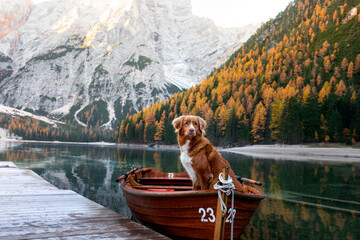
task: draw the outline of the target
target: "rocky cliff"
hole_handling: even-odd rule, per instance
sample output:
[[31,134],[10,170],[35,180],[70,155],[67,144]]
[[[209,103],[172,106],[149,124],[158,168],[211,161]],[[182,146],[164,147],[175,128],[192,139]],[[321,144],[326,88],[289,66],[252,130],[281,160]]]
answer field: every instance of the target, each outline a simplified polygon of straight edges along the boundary
[[216,26],[211,20],[194,16],[191,10],[191,1],[151,0],[120,0],[116,1],[108,0],[77,1],[67,0],[62,1],[52,0],[4,0],[0,9],[0,103],[9,106],[61,119],[65,119],[85,125],[110,127],[129,113],[133,113],[158,100],[165,99],[175,92],[187,88],[200,81],[223,63],[255,30],[255,25],[244,29],[223,29]]

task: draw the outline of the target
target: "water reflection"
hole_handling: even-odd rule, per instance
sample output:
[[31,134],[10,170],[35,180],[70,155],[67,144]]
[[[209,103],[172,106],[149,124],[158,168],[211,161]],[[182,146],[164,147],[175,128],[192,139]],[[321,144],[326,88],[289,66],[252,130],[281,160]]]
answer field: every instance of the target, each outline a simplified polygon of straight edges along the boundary
[[[264,187],[259,187],[268,197],[263,200],[243,235],[240,239],[360,239],[360,179],[359,174],[360,164],[321,162],[276,161],[269,159],[259,159],[233,154],[223,154],[237,174],[264,182]],[[30,168],[50,182],[60,188],[71,189],[91,199],[128,217],[131,215],[121,191],[119,184],[115,183],[115,179],[122,173],[136,167],[155,167],[158,171],[171,172],[183,172],[177,151],[155,151],[139,149],[125,149],[108,146],[69,145],[39,144],[31,143],[19,145],[14,145],[0,152],[0,160],[12,161],[20,167]]]

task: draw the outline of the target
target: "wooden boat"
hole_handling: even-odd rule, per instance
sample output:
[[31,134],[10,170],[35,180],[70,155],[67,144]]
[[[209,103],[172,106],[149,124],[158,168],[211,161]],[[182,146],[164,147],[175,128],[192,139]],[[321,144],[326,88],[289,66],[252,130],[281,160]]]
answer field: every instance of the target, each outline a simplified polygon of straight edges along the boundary
[[[125,179],[121,184],[124,195],[135,219],[144,225],[154,230],[174,239],[213,239],[214,234],[215,216],[217,206],[218,196],[217,190],[192,190],[192,182],[186,172],[180,173],[165,173],[156,171],[152,168],[145,168],[138,170],[134,169],[130,172],[116,180]],[[235,215],[233,227],[233,233],[234,239],[238,239],[243,232],[261,201],[266,196],[255,188],[249,186],[250,192],[246,194],[238,191],[234,191],[234,210],[231,209],[231,196],[227,202],[228,211],[225,226],[225,239],[229,239],[231,235],[231,218],[233,213]]]

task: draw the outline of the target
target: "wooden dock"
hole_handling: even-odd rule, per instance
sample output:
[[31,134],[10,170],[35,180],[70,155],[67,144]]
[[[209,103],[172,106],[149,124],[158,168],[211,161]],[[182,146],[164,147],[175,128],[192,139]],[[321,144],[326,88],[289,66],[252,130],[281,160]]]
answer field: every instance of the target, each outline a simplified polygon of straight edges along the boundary
[[14,164],[10,162],[0,162],[0,239],[81,239],[169,239],[164,236],[128,219],[70,190],[61,190],[52,185],[48,182],[32,171],[27,169],[20,169]]

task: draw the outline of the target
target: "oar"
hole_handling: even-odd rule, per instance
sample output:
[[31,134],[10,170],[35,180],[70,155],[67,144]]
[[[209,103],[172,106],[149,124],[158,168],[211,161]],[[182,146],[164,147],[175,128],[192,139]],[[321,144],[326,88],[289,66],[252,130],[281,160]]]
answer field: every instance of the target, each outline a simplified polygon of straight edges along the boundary
[[138,168],[134,168],[129,171],[125,173],[116,179],[116,182],[120,182],[122,180],[127,178],[129,176],[127,175],[133,174],[137,169],[138,171]]
[[258,181],[254,180],[239,176],[236,176],[236,177],[240,182],[244,182],[257,185],[260,186],[262,186],[262,183]]

